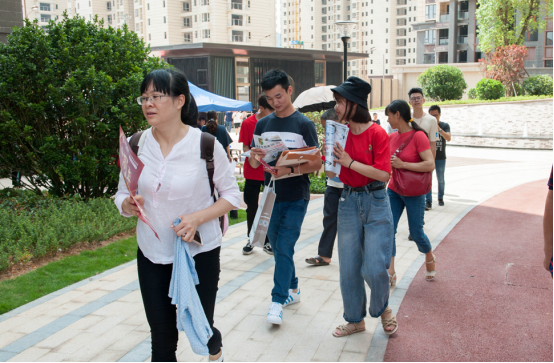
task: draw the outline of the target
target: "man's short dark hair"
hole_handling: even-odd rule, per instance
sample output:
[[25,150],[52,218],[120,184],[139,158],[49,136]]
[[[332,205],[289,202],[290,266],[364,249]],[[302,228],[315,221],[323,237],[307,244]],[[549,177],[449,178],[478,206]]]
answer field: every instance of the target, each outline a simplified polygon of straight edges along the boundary
[[263,91],[270,90],[279,85],[285,90],[288,90],[290,83],[288,75],[284,71],[277,69],[272,69],[264,74],[261,84]]
[[323,113],[320,118],[325,120],[329,120],[338,122],[339,121],[338,116],[334,108],[332,108],[323,112]]
[[198,116],[198,120],[204,120],[205,122],[206,118],[204,116],[200,116],[199,118]]
[[411,99],[412,94],[416,93],[420,93],[422,96],[422,97],[424,96],[423,91],[421,88],[415,87],[413,89],[412,87],[408,93],[408,94]]
[[377,113],[373,113],[373,115],[377,115]]
[[259,106],[269,110],[274,111],[274,110],[269,104],[265,95],[263,93],[259,95],[257,101]]
[[438,114],[441,115],[441,108],[437,105],[432,105],[429,109],[429,114],[432,111],[436,110],[440,113]]

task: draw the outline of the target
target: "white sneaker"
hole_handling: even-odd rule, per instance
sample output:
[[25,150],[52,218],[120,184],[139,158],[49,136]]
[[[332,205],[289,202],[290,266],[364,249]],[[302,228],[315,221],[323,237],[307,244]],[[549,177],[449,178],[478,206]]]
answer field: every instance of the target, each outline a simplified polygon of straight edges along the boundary
[[270,306],[269,311],[267,315],[267,322],[272,324],[281,325],[282,323],[282,319],[283,313],[281,304],[276,302],[272,302]]
[[294,293],[292,289],[289,289],[289,296],[283,305],[283,307],[300,302],[301,295],[300,294],[300,290],[299,288],[297,293]]

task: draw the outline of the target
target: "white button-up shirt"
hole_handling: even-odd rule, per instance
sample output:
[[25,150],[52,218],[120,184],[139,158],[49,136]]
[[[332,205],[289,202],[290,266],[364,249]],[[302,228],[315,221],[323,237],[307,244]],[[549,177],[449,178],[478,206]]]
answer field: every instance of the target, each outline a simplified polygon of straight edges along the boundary
[[[144,210],[161,240],[157,239],[150,227],[139,219],[137,225],[137,239],[139,248],[150,261],[160,264],[171,264],[174,260],[174,245],[175,231],[170,227],[177,216],[190,214],[213,205],[206,165],[206,161],[200,158],[200,150],[201,130],[190,127],[186,136],[174,146],[164,160],[160,146],[152,134],[152,128],[145,131],[145,140],[139,158],[145,165],[138,182],[138,192],[144,199]],[[240,207],[241,195],[226,153],[216,139],[214,155],[214,184],[220,198],[224,198],[236,208]],[[215,249],[221,245],[222,235],[217,218],[197,227],[202,236],[204,247],[192,242],[189,247],[192,256]],[[130,195],[120,172],[118,191],[115,197],[115,203],[122,216],[130,217],[121,209],[124,199]]]

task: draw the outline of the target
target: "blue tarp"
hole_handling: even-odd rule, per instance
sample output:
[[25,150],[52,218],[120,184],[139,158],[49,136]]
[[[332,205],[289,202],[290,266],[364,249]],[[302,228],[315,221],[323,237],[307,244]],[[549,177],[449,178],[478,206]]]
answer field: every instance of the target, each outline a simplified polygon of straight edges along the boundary
[[220,112],[231,111],[247,111],[251,112],[253,110],[251,102],[238,101],[217,95],[209,92],[196,86],[190,82],[188,82],[190,91],[196,102],[198,108],[198,112],[207,112],[212,110]]

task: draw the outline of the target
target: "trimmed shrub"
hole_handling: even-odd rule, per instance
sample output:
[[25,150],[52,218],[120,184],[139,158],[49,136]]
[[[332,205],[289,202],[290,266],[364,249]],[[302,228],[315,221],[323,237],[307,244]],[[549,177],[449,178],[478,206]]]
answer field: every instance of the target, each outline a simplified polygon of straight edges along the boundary
[[[513,87],[512,92],[513,92],[514,88],[517,95],[517,96],[521,96],[525,95],[525,93],[524,89],[522,85],[518,83],[515,83],[511,86]],[[514,96],[516,96],[515,93]]]
[[6,44],[0,43],[0,153],[0,170],[15,170],[28,177],[22,181],[22,187],[40,192],[41,188],[47,189],[51,194],[60,196],[77,194],[85,199],[114,194],[117,189],[120,169],[117,165],[119,126],[128,135],[147,127],[141,108],[136,101],[143,78],[150,70],[169,66],[157,57],[150,57],[150,50],[142,39],[125,25],[122,29],[106,28],[96,15],[91,22],[77,16],[70,19],[66,14],[57,22],[51,21],[44,30],[37,22],[26,21],[24,26],[14,28]]
[[505,88],[500,81],[484,78],[477,83],[476,88],[476,92],[478,100],[495,100],[500,98],[505,95]]
[[428,69],[418,77],[417,82],[422,88],[426,98],[443,101],[446,100],[458,100],[462,98],[463,94],[467,87],[463,74],[459,69],[453,66],[445,65],[438,65]]
[[524,80],[523,84],[523,88],[524,88],[527,95],[553,95],[553,78],[547,75],[539,75],[537,76],[533,76],[528,78]]
[[474,88],[470,88],[472,89],[469,89],[467,93],[468,99],[472,100],[477,99],[476,89]]

